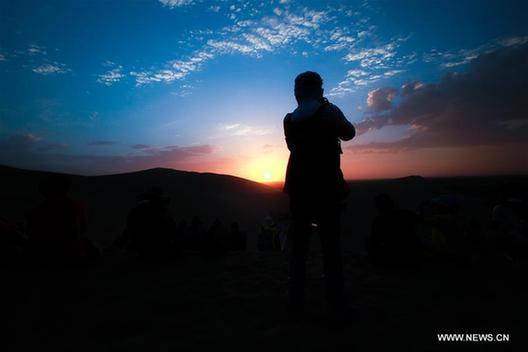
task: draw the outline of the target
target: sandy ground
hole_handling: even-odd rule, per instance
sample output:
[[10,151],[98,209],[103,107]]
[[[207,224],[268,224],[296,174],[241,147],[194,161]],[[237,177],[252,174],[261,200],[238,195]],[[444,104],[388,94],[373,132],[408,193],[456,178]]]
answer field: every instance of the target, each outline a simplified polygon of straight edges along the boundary
[[[463,267],[454,263],[427,263],[420,271],[410,274],[382,274],[374,272],[363,259],[345,254],[346,289],[348,300],[353,307],[348,324],[339,330],[330,325],[325,312],[321,259],[317,252],[312,253],[308,265],[307,313],[304,317],[295,319],[285,313],[285,294],[287,278],[286,258],[280,253],[233,253],[222,259],[206,260],[197,253],[188,252],[165,263],[145,265],[133,257],[113,256],[102,257],[90,265],[59,274],[37,273],[11,269],[4,277],[4,289],[8,290],[9,342],[11,350],[46,351],[184,351],[264,350],[387,351],[398,349],[404,351],[481,350],[523,350],[521,346],[527,340],[525,270],[510,267],[489,269],[483,266]],[[438,343],[436,333],[510,333],[510,343]]]

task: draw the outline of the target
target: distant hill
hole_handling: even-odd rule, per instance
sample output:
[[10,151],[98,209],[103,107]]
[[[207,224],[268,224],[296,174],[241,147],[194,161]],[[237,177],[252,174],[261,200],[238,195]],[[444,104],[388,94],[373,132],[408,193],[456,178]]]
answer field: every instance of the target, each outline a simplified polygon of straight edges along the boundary
[[[276,215],[288,213],[288,199],[280,190],[280,183],[266,185],[233,176],[157,168],[136,172],[103,176],[82,176],[70,175],[72,183],[72,195],[86,204],[88,212],[88,228],[87,237],[95,241],[101,246],[107,246],[123,231],[128,213],[136,202],[136,196],[152,186],[160,186],[172,199],[170,211],[176,221],[183,219],[189,220],[196,215],[201,217],[206,227],[217,217],[227,226],[233,221],[238,221],[248,234],[248,247],[256,250],[256,237],[264,217],[271,212]],[[397,179],[349,181],[351,192],[342,219],[343,246],[345,250],[361,251],[375,214],[374,197],[380,193],[386,193],[393,197],[397,206],[417,211],[421,203],[441,194],[457,194],[462,198],[461,213],[483,223],[488,219],[492,206],[499,196],[502,185],[509,183],[517,184],[526,191],[528,187],[528,176],[463,177],[443,178],[424,178],[420,176],[409,176]],[[43,200],[38,190],[39,178],[50,173],[0,166],[0,216],[17,221],[24,221],[24,213]]]
[[[184,219],[190,220],[195,215],[200,216],[207,227],[217,216],[227,227],[233,221],[239,221],[242,227],[252,233],[256,232],[264,217],[270,212],[279,213],[287,211],[287,202],[285,196],[274,188],[244,179],[226,175],[181,171],[170,169],[156,168],[143,171],[105,176],[85,176],[69,175],[72,183],[72,196],[86,203],[88,214],[88,237],[102,246],[110,244],[113,239],[121,233],[125,225],[128,212],[136,202],[136,196],[152,186],[160,186],[172,200],[170,212],[177,221]],[[38,188],[40,178],[53,173],[19,169],[0,165],[0,216],[19,221],[24,221],[24,213],[42,201]],[[251,248],[253,238],[248,243]]]

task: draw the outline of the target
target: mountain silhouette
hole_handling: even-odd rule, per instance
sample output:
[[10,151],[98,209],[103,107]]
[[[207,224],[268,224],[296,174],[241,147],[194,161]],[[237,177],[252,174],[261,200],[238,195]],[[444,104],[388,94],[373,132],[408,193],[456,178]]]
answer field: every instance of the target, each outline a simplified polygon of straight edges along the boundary
[[[123,231],[128,213],[136,202],[136,197],[151,186],[161,187],[166,195],[171,197],[170,213],[176,220],[185,219],[189,220],[194,216],[198,216],[208,225],[217,217],[225,223],[238,221],[242,227],[250,233],[256,233],[264,217],[270,212],[276,213],[287,213],[287,201],[282,193],[275,188],[234,176],[183,171],[164,168],[156,168],[136,172],[99,176],[89,176],[69,175],[71,186],[71,193],[73,197],[84,202],[86,206],[88,226],[86,236],[100,246],[107,247]],[[45,176],[54,174],[49,172],[25,170],[6,166],[0,166],[0,192],[4,201],[0,203],[0,215],[16,221],[24,221],[24,213],[43,200],[38,189],[40,179]],[[256,248],[256,241],[251,235],[248,241],[248,248]]]

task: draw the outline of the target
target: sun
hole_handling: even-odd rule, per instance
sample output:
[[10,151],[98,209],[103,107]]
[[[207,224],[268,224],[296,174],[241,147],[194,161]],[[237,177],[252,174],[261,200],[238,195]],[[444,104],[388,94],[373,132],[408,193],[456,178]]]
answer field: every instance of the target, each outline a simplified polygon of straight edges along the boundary
[[266,170],[264,171],[262,176],[264,181],[268,181],[268,182],[273,180],[273,172],[270,170]]
[[283,157],[269,155],[253,158],[244,163],[244,168],[242,173],[241,171],[241,176],[257,182],[267,183],[283,181],[282,180],[285,173],[285,168],[287,161],[282,158]]

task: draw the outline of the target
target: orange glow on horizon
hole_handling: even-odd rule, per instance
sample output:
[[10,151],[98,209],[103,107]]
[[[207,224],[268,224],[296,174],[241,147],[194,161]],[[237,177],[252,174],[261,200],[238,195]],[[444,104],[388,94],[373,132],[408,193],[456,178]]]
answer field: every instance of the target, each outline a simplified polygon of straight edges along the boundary
[[287,161],[277,156],[266,155],[265,156],[252,159],[245,165],[241,171],[241,176],[254,181],[262,183],[279,182],[284,180],[286,165]]
[[[528,174],[528,159],[521,151],[526,151],[527,143],[519,143],[506,146],[495,146],[464,148],[434,148],[394,152],[367,153],[350,151],[345,149],[341,159],[341,166],[346,180],[386,179],[397,178],[412,175],[419,175],[427,177],[471,176],[488,175]],[[231,158],[227,157],[195,164],[189,167],[174,167],[178,169],[183,169],[201,172],[211,172],[236,176],[264,184],[274,184],[284,182],[285,172],[289,153],[286,148],[281,149],[277,148],[272,153],[264,153],[255,147],[253,150],[246,150],[237,158]]]

